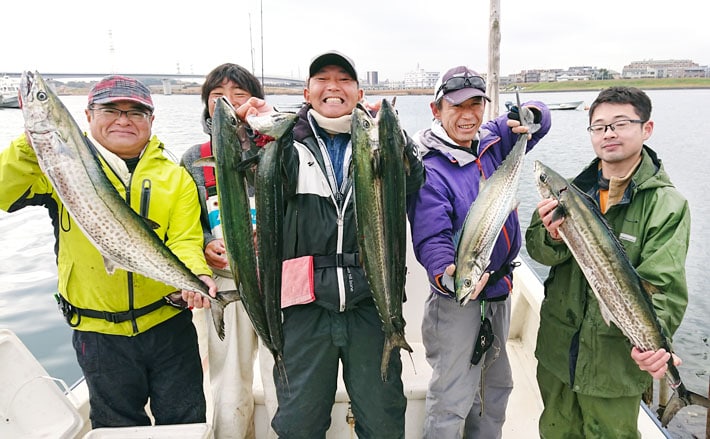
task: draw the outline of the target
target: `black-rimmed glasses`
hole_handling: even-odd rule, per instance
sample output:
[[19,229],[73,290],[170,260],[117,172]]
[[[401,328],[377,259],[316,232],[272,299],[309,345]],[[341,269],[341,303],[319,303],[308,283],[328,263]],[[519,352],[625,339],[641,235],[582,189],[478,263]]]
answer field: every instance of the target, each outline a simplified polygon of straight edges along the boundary
[[642,124],[647,121],[641,120],[636,120],[626,119],[616,121],[610,124],[597,124],[589,126],[586,130],[593,136],[602,135],[609,129],[613,132],[619,131],[623,131],[629,128],[633,124],[637,123]]
[[437,95],[443,95],[450,92],[460,90],[466,88],[475,88],[485,93],[486,91],[486,87],[485,80],[479,76],[456,76],[458,77],[453,77],[442,83],[442,84],[437,91]]
[[124,113],[130,121],[139,123],[144,122],[149,119],[152,113],[140,110],[121,110],[111,107],[95,107],[93,106],[88,108],[97,114],[101,117],[107,120],[114,121],[120,118]]

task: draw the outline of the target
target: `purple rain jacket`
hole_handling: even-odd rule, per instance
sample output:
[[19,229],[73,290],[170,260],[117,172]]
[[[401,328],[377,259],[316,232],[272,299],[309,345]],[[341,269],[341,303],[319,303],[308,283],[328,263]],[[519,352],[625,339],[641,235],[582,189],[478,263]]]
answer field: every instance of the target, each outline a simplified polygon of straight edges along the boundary
[[[440,283],[442,274],[447,266],[454,263],[456,252],[455,236],[462,228],[469,208],[478,196],[480,180],[491,176],[512,149],[518,137],[506,124],[508,118],[507,113],[482,125],[478,137],[473,146],[476,154],[455,145],[438,121],[434,121],[431,128],[415,133],[414,139],[420,146],[426,173],[425,185],[407,198],[407,207],[414,252],[417,259],[426,270],[433,292],[450,295]],[[508,217],[494,247],[488,270],[497,271],[513,262],[521,247],[522,235],[516,209]],[[540,128],[527,143],[527,151],[531,150],[541,138],[545,136],[551,127],[551,117],[548,109],[542,102],[532,101],[522,105],[533,107],[541,112]],[[478,300],[506,297],[512,289],[512,277],[510,273],[491,285],[487,285]]]

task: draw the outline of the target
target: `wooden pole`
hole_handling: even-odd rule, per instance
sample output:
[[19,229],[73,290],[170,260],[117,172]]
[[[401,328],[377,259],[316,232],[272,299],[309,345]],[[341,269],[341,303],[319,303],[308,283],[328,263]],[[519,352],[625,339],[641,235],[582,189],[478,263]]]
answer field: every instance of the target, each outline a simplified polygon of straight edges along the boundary
[[489,120],[496,118],[499,114],[499,87],[500,53],[500,0],[490,0],[489,33],[488,65],[487,82],[487,94],[491,100],[487,106],[486,115],[486,119]]
[[264,55],[263,34],[263,0],[260,3],[261,35],[261,81],[263,87],[264,81]]

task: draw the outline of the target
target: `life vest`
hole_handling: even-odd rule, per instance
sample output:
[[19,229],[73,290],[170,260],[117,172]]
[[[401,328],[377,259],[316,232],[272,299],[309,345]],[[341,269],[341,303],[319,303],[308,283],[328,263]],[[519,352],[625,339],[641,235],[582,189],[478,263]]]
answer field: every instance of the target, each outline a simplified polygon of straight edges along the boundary
[[[205,201],[208,213],[208,217],[211,231],[216,238],[223,238],[219,209],[219,205],[217,193],[215,171],[212,166],[203,166],[202,168],[205,182],[206,194],[206,199]],[[203,158],[212,157],[211,142],[208,141],[200,145],[200,156]]]
[[[215,172],[213,167],[209,166],[202,166],[205,183],[206,193],[206,203],[211,231],[214,236],[218,238],[223,238],[221,225],[219,205],[217,193]],[[209,141],[200,145],[200,154],[202,158],[212,157],[211,142]],[[249,196],[251,211],[252,225],[256,228],[256,214],[254,196]],[[262,136],[265,138],[269,136]]]

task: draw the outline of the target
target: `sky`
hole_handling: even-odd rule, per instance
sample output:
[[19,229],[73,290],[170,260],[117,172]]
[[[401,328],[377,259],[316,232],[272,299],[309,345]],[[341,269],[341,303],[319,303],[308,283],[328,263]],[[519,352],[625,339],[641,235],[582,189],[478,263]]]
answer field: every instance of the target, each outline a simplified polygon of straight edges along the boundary
[[[361,78],[369,71],[377,71],[380,80],[402,81],[406,72],[421,70],[439,72],[462,63],[484,74],[488,67],[490,1],[480,0],[362,0],[342,2],[331,0],[207,0],[199,1],[129,0],[107,3],[85,0],[33,0],[4,2],[0,39],[0,73],[36,70],[42,73],[176,73],[204,75],[223,62],[239,63],[257,75],[305,78],[310,60],[321,52],[335,49],[352,57]],[[710,63],[710,31],[704,11],[705,0],[599,0],[588,2],[568,0],[500,0],[500,76],[506,76],[527,69],[567,68],[571,66],[590,66],[618,71],[634,60],[689,59],[704,67]]]

